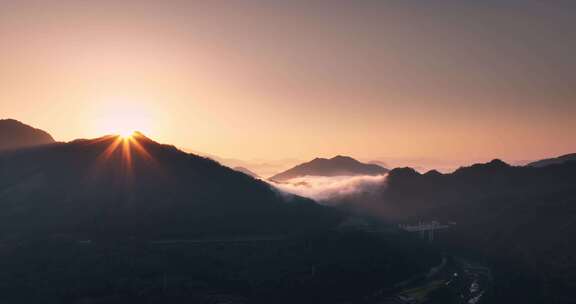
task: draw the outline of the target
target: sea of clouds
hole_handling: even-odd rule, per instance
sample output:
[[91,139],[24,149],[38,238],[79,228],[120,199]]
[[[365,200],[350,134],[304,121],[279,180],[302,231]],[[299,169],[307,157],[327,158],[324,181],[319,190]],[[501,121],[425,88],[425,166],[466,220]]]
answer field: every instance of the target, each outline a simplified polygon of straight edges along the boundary
[[387,175],[379,175],[377,176],[336,176],[332,177],[318,176],[308,176],[291,179],[285,182],[278,183],[274,182],[269,182],[274,186],[282,191],[310,198],[320,202],[327,202],[332,200],[336,200],[358,194],[364,193],[373,192],[382,187],[385,182]]

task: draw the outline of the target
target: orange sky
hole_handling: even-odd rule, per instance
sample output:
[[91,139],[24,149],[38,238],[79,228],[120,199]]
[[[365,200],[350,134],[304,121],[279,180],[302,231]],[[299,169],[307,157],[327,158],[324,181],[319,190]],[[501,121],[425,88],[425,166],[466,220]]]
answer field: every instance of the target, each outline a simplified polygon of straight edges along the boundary
[[135,128],[162,142],[226,157],[269,160],[287,158],[307,159],[318,156],[349,155],[365,159],[378,159],[388,157],[450,159],[465,162],[499,157],[509,161],[533,159],[576,151],[576,110],[575,43],[576,6],[568,2],[562,6],[548,6],[532,1],[510,1],[506,6],[497,1],[439,1],[432,4],[419,1],[392,2],[376,1],[105,1],[15,1],[0,1],[0,118],[14,118],[48,131],[57,139],[65,141],[81,137],[93,137]]

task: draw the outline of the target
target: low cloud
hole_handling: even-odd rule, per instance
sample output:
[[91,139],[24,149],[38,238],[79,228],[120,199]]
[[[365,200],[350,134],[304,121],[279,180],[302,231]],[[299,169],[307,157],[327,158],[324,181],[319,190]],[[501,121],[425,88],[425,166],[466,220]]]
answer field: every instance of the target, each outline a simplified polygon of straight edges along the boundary
[[320,202],[327,202],[333,200],[337,200],[359,194],[377,191],[383,185],[387,175],[379,175],[377,176],[337,176],[333,177],[315,176],[309,176],[291,179],[289,181],[280,183],[270,182],[274,187],[286,192],[310,198]]

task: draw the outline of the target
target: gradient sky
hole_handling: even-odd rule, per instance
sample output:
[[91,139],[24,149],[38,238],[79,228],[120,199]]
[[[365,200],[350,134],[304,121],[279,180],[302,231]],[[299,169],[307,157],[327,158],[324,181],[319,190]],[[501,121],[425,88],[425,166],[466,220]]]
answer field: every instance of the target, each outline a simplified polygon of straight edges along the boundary
[[468,161],[498,157],[508,160],[533,159],[576,151],[576,1],[455,1],[364,1],[162,1],[0,0],[0,118],[11,117],[46,130],[59,140],[94,137],[126,128],[138,129],[159,141],[220,156],[248,159],[308,158],[344,154],[362,158],[430,158]]

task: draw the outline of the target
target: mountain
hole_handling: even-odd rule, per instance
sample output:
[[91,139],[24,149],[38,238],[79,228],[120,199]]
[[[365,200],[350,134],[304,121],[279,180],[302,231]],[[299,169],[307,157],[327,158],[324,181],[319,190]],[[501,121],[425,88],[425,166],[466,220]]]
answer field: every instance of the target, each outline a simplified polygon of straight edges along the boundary
[[463,167],[450,174],[435,172],[421,174],[410,168],[400,168],[389,171],[387,185],[383,187],[379,203],[372,202],[382,209],[381,215],[400,222],[411,223],[435,220],[445,223],[457,223],[441,235],[442,243],[454,252],[467,253],[482,258],[493,267],[496,286],[503,287],[497,291],[500,300],[495,303],[509,303],[519,301],[525,303],[576,303],[576,298],[572,292],[576,285],[576,245],[569,236],[576,232],[576,162],[567,162],[551,166],[539,167],[514,167],[497,159],[487,163]]
[[193,149],[184,149],[184,151],[197,155],[212,159],[222,164],[231,168],[241,167],[246,168],[250,168],[250,171],[255,173],[260,177],[268,177],[285,170],[297,164],[302,162],[302,160],[290,158],[271,160],[251,159],[253,160],[244,160],[232,158],[226,158]]
[[385,162],[377,160],[372,161],[368,162],[368,164],[372,164],[380,166],[384,168],[386,168],[390,166]]
[[8,150],[53,143],[54,139],[46,132],[32,127],[12,119],[2,119],[0,122],[0,150]]
[[299,177],[310,176],[344,176],[367,175],[381,175],[387,173],[388,169],[382,167],[374,164],[368,164],[362,163],[350,157],[344,156],[337,156],[330,159],[320,158],[316,158],[309,162],[298,165],[288,170],[270,177],[270,180],[280,182]]
[[277,234],[294,233],[305,230],[326,229],[336,219],[330,211],[309,200],[293,196],[287,198],[265,183],[223,166],[211,160],[182,152],[171,146],[159,144],[138,133],[128,140],[112,135],[91,140],[78,140],[68,143],[57,143],[36,148],[4,153],[0,155],[0,191],[1,235],[29,233],[46,235],[63,233],[90,236],[138,236],[146,238],[166,236],[233,234]]
[[467,167],[461,167],[452,173],[444,174],[433,170],[422,175],[412,168],[397,168],[389,172],[386,186],[381,188],[382,194],[387,206],[396,210],[388,214],[391,218],[402,220],[421,217],[438,217],[444,220],[456,221],[450,216],[461,212],[464,216],[467,207],[472,207],[480,213],[471,212],[469,216],[478,216],[485,215],[482,208],[494,202],[502,202],[501,208],[510,208],[511,202],[536,200],[548,195],[553,196],[559,194],[566,195],[566,200],[576,195],[576,163],[570,162],[554,166],[540,167],[530,167],[512,166],[500,160],[494,160],[487,163],[474,165]]
[[33,148],[0,153],[0,303],[280,303],[366,303],[366,296],[387,297],[398,293],[398,283],[426,277],[430,269],[441,262],[439,251],[384,224],[386,236],[344,225],[346,214],[306,199],[277,191],[266,183],[221,165],[213,160],[182,152],[174,147],[158,143],[137,132],[129,139],[114,136],[45,145]]
[[550,158],[532,162],[526,165],[526,166],[533,167],[542,167],[551,165],[556,164],[560,164],[569,161],[576,161],[576,153],[571,153],[573,154],[568,154],[553,158]]
[[233,169],[255,178],[259,178],[259,176],[255,173],[248,169],[244,167],[234,167]]

